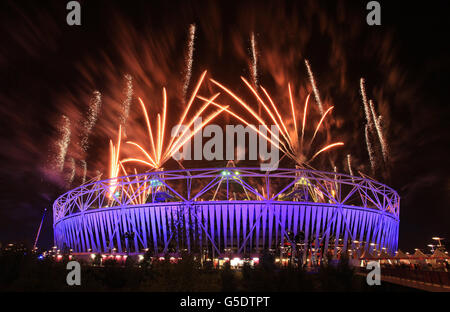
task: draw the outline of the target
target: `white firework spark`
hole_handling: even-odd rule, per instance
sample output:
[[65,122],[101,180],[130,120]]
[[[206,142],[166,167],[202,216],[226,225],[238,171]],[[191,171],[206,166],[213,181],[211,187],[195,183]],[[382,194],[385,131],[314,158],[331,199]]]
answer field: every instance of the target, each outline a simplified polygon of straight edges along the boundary
[[185,76],[183,88],[183,98],[186,99],[187,91],[190,83],[192,72],[193,59],[194,51],[195,36],[196,30],[196,26],[195,24],[191,24],[189,28],[189,39],[187,45],[187,51],[185,59],[186,63]]
[[71,133],[71,126],[70,119],[66,116],[62,114],[61,121],[61,126],[59,129],[59,138],[57,142],[56,141],[57,151],[55,161],[56,162],[55,166],[58,171],[61,172],[63,171],[65,159],[70,141]]
[[376,131],[378,136],[382,151],[384,161],[386,162],[387,160],[388,154],[387,145],[383,135],[382,129],[379,122],[380,118],[377,118],[376,114],[375,113],[374,105],[372,100],[369,100],[370,107],[372,114]]
[[370,111],[372,118],[372,119],[373,120],[375,127],[377,123],[377,119],[378,119],[376,115],[373,101],[370,98],[369,101],[369,105]]
[[323,106],[320,97],[319,91],[316,84],[311,68],[309,63],[308,60],[305,59],[305,64],[307,69],[310,82],[312,86],[314,95],[319,108],[320,114],[323,115]]
[[125,129],[126,123],[128,119],[131,105],[133,97],[134,92],[133,85],[133,79],[131,75],[127,74],[124,77],[126,81],[125,95],[126,95],[124,102],[123,100],[122,109],[122,113],[120,118],[120,122],[125,133]]
[[381,125],[380,123],[381,119],[381,115],[377,118],[375,109],[374,104],[372,100],[368,100],[367,97],[365,87],[365,82],[364,78],[360,78],[360,89],[363,102],[363,106],[368,127],[371,133],[376,133],[381,146],[381,149],[384,161],[387,162],[388,156],[388,150],[387,143],[384,137]]
[[251,36],[251,52],[252,56],[251,71],[252,81],[255,87],[259,86],[258,85],[258,73],[257,69],[258,61],[258,56],[256,46],[256,41],[254,33],[252,31]]
[[87,162],[85,160],[81,160],[81,165],[83,170],[82,183],[80,184],[84,184],[86,182],[87,168]]
[[[367,98],[365,87],[365,82],[364,78],[360,78],[360,89],[362,97],[364,110],[367,123],[366,128],[368,127],[368,130],[366,134],[366,141],[369,134],[376,135],[381,147],[381,151],[384,163],[388,163],[389,150],[388,145],[383,133],[382,121],[382,117],[380,114],[377,118],[375,107],[373,101]],[[372,151],[372,158],[376,157],[375,156],[374,152]],[[374,165],[371,166],[374,168]],[[372,149],[370,145],[371,151]],[[370,144],[370,142],[367,143]]]
[[371,117],[371,114],[367,98],[365,88],[365,82],[364,78],[361,78],[360,81],[360,89],[363,102],[363,106],[365,114],[367,125],[368,125],[370,130],[373,131],[374,125],[373,121]]
[[83,135],[81,139],[81,145],[82,149],[86,152],[88,148],[88,146],[89,136],[98,118],[98,115],[100,111],[102,98],[101,97],[101,93],[98,91],[94,91],[93,96],[90,102],[89,109],[87,115],[87,117],[83,124]]
[[370,161],[372,170],[373,172],[375,169],[375,159],[373,151],[371,141],[370,143],[369,128],[367,124],[366,123],[365,130],[365,138]]
[[353,176],[353,172],[351,164],[351,155],[349,154],[347,154],[347,162],[349,173],[352,177]]

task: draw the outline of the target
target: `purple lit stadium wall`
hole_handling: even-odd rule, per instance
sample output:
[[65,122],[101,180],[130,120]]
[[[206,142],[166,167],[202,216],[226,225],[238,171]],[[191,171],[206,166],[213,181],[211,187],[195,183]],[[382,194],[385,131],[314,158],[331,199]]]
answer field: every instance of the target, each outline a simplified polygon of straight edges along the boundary
[[[397,250],[400,200],[398,194],[387,186],[365,177],[354,177],[342,174],[300,169],[280,169],[267,173],[251,168],[222,168],[218,169],[200,169],[154,172],[95,182],[71,190],[56,200],[54,204],[54,232],[56,245],[62,250],[69,248],[76,252],[109,252],[114,248],[119,252],[143,253],[147,248],[159,255],[180,250],[196,253],[207,250],[217,256],[230,252],[235,254],[248,255],[260,254],[263,249],[274,248],[286,241],[294,243],[292,238],[302,231],[305,238],[302,242],[314,246],[323,246],[324,250],[353,249],[358,246],[366,250],[373,246],[392,255]],[[333,243],[342,241],[341,245]]]

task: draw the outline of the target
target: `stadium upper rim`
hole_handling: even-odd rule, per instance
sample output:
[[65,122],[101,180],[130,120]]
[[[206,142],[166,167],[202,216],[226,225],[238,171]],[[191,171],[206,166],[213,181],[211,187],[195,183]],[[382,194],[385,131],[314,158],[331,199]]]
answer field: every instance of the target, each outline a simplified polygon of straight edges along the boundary
[[[186,169],[148,172],[92,182],[72,189],[57,198],[53,206],[54,225],[69,216],[94,210],[118,207],[132,207],[158,203],[163,201],[178,202],[194,202],[199,201],[218,202],[235,200],[277,202],[284,202],[289,201],[313,204],[326,204],[351,207],[358,209],[378,210],[399,222],[400,198],[395,190],[384,184],[365,176],[351,176],[346,174],[308,169],[293,169],[281,168],[271,171],[262,171],[258,168],[223,167],[219,168]],[[289,197],[289,191],[296,187],[301,187],[305,190],[303,196]],[[164,200],[157,198],[158,190],[163,190]],[[240,192],[230,190],[230,184],[237,185]],[[184,181],[184,185],[179,184]]]

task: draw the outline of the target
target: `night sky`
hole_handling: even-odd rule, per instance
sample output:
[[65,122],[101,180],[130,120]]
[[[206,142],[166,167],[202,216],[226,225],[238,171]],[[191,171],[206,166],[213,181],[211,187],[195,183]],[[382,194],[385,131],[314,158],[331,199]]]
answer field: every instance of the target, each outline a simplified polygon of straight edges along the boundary
[[[285,87],[288,81],[296,86],[298,98],[304,98],[310,87],[304,64],[305,57],[310,61],[325,106],[334,105],[333,120],[329,125],[331,134],[345,141],[345,146],[312,165],[317,168],[330,171],[332,162],[340,172],[348,173],[345,166],[346,155],[351,153],[356,168],[393,187],[401,195],[400,249],[411,252],[416,246],[428,251],[426,246],[436,234],[450,240],[449,117],[449,76],[450,65],[448,1],[433,1],[415,5],[408,1],[381,1],[382,26],[366,25],[366,1],[296,1],[254,2],[134,1],[80,1],[82,9],[82,26],[66,25],[66,1],[3,1],[0,7],[0,182],[0,242],[24,242],[32,245],[45,206],[50,208],[41,234],[40,247],[52,246],[52,202],[63,192],[80,184],[79,168],[71,185],[67,185],[63,174],[54,169],[55,147],[62,113],[72,121],[71,141],[66,157],[72,157],[78,166],[81,159],[87,160],[89,177],[105,170],[109,138],[113,138],[117,130],[118,110],[124,94],[124,74],[130,74],[134,78],[135,94],[160,104],[162,85],[169,89],[169,107],[179,108],[185,67],[185,52],[189,25],[195,23],[197,27],[192,74],[193,83],[206,68],[209,75],[234,88],[239,93],[244,91],[239,76],[249,77],[249,35],[254,31],[258,46],[260,83],[277,94],[280,101],[285,98]],[[366,78],[367,92],[382,116],[390,151],[389,162],[380,164],[372,174],[364,139],[364,113],[358,88],[360,77]],[[89,139],[89,149],[81,152],[78,144],[81,124],[94,90],[99,90],[103,95],[102,111]],[[135,122],[130,128],[130,135],[141,135]],[[224,166],[226,163],[205,163],[194,166]],[[212,94],[212,87],[209,83],[201,93]],[[131,109],[139,107],[133,102]],[[282,167],[293,166],[287,162]]]

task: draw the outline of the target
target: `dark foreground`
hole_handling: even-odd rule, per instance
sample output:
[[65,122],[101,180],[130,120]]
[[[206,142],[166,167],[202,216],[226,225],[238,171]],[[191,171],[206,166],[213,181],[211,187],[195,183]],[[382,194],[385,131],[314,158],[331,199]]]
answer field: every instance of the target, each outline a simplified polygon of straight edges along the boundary
[[201,267],[191,256],[186,256],[176,264],[163,261],[144,261],[138,264],[130,261],[123,267],[114,262],[107,263],[103,266],[96,266],[81,264],[81,286],[69,286],[65,280],[69,272],[66,268],[67,261],[56,262],[50,259],[39,260],[33,255],[1,255],[0,260],[0,291],[133,291],[168,292],[249,292],[270,292],[313,291],[317,292],[330,291],[346,292],[351,291],[362,292],[395,291],[416,291],[416,290],[383,282],[381,286],[368,286],[365,277],[357,274],[353,269],[348,266],[348,262],[344,259],[334,266],[321,266],[313,272],[302,269],[288,267],[282,268],[278,267],[269,256],[254,268],[245,265],[241,270],[233,270],[226,266],[221,269],[215,269],[207,266]]

